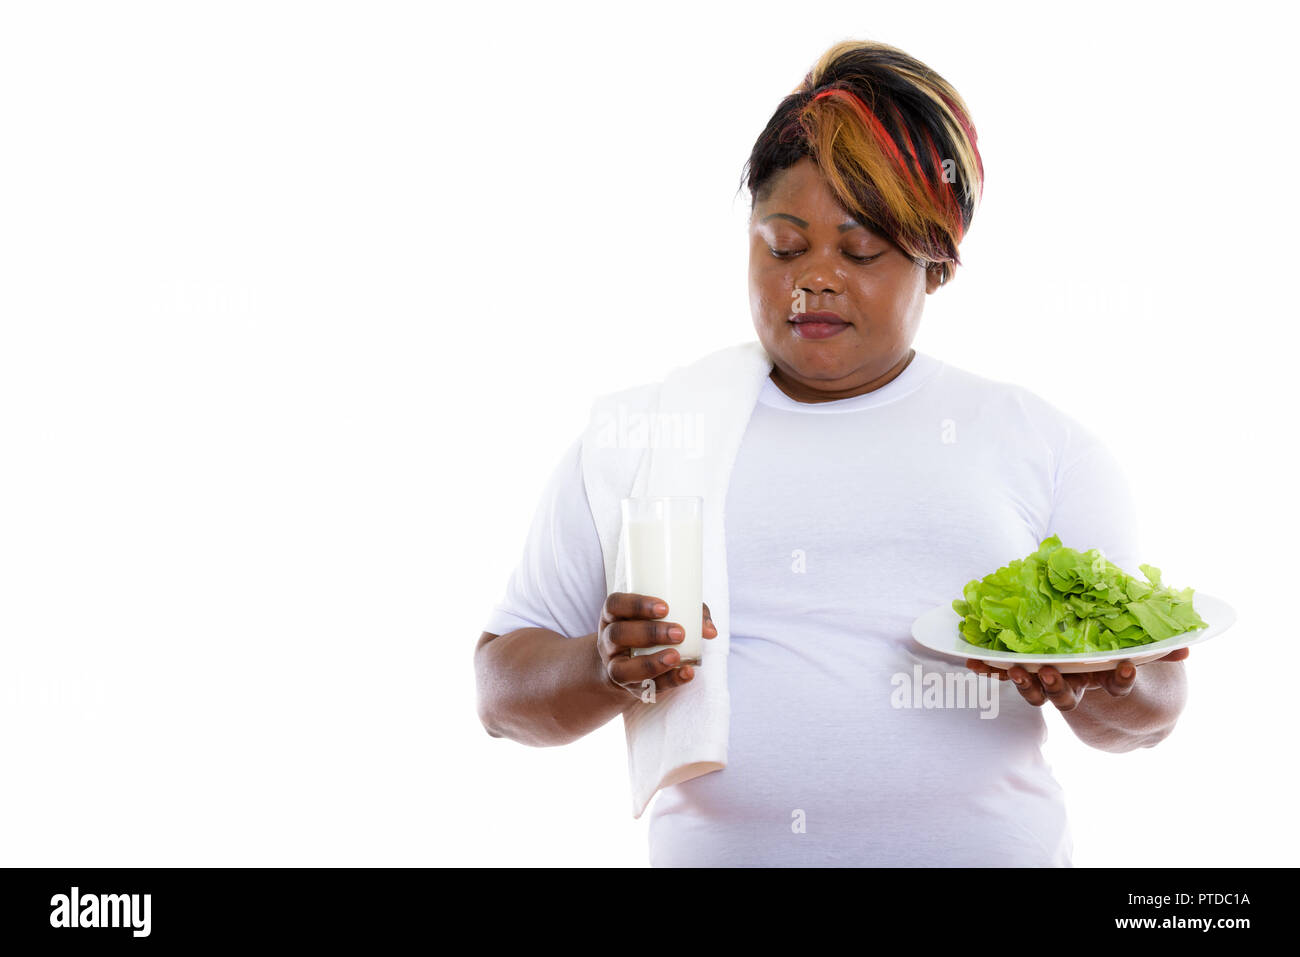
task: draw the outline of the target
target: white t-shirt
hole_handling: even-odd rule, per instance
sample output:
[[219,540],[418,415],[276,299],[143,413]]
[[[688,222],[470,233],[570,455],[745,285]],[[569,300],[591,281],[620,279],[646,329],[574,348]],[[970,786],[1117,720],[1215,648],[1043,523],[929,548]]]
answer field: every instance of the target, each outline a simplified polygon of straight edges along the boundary
[[[745,431],[731,477],[724,514],[732,623],[727,675],[731,706],[727,767],[662,790],[649,810],[650,863],[673,866],[1068,866],[1072,847],[1061,790],[1043,759],[1044,717],[1008,683],[976,678],[962,663],[929,653],[910,637],[911,622],[922,613],[961,596],[963,585],[1031,552],[1051,533],[1076,549],[1097,548],[1127,571],[1137,572],[1136,515],[1121,468],[1093,433],[1028,390],[965,372],[919,351],[898,377],[872,393],[825,403],[797,403],[767,380]],[[522,560],[483,630],[495,634],[539,626],[576,638],[594,632],[605,596],[604,563],[582,480],[579,441],[571,447],[550,480],[532,524]]]

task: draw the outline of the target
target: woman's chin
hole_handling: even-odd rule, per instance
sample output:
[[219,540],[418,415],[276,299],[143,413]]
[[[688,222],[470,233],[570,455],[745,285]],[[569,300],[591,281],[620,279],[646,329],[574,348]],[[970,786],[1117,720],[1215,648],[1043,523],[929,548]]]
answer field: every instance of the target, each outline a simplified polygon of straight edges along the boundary
[[846,378],[853,372],[851,365],[832,356],[819,357],[811,357],[804,355],[791,355],[787,353],[781,356],[782,364],[788,372],[805,381],[815,380],[826,382],[832,382]]
[[844,345],[833,340],[804,340],[792,337],[781,343],[777,351],[789,365],[807,377],[826,378],[838,378],[851,372],[853,365],[851,353]]

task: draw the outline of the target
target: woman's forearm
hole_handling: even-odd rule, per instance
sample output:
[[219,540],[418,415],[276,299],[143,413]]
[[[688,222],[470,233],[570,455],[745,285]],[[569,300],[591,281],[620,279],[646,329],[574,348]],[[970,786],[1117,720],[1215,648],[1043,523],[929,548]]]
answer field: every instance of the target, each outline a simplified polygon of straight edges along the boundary
[[1080,740],[1092,747],[1109,752],[1123,752],[1156,745],[1171,732],[1185,706],[1187,697],[1187,679],[1182,661],[1156,661],[1139,667],[1136,681],[1131,691],[1123,697],[1113,697],[1101,688],[1085,692],[1074,709],[1061,713]]
[[612,682],[597,651],[595,633],[572,639],[544,628],[520,629],[500,636],[483,635],[475,652],[475,664],[479,718],[490,735],[505,737],[527,745],[540,747],[567,744],[598,728],[637,702],[636,696]]

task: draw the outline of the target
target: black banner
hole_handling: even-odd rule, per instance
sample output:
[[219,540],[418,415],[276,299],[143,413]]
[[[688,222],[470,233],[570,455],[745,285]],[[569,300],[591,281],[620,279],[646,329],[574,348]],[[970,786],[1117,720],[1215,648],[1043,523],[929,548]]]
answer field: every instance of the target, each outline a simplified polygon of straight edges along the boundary
[[597,930],[636,938],[638,926],[666,945],[664,919],[723,933],[761,931],[774,922],[818,930],[847,926],[861,941],[885,926],[928,942],[934,934],[977,930],[982,940],[998,928],[1027,930],[1038,942],[1055,935],[1078,941],[1136,936],[1148,944],[1171,935],[1171,942],[1193,934],[1229,947],[1255,932],[1287,933],[1294,869],[1228,869],[892,870],[888,871],[820,870],[538,870],[350,868],[162,869],[11,869],[0,871],[0,939],[5,943],[141,947],[265,942],[378,943],[442,937],[450,920],[464,933],[487,930],[486,944],[517,934],[554,936],[563,924],[575,928],[576,940]]

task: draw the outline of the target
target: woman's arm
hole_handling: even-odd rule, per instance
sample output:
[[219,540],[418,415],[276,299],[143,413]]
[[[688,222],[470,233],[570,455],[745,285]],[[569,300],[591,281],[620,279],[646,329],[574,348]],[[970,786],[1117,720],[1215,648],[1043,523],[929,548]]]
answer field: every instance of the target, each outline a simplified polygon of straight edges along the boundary
[[1079,739],[1095,749],[1118,753],[1156,745],[1171,733],[1186,704],[1187,696],[1187,677],[1182,662],[1190,655],[1190,649],[1182,648],[1147,664],[1137,666],[1123,660],[1115,670],[1064,675],[1052,666],[1045,665],[1035,674],[1018,665],[1005,670],[992,667],[977,659],[967,659],[966,666],[980,673],[1012,681],[1023,698],[1037,708],[1050,701],[1058,710]]
[[[1089,746],[1108,752],[1126,752],[1142,747],[1153,747],[1171,733],[1186,704],[1187,696],[1187,679],[1183,662],[1160,660],[1137,667],[1132,688],[1127,694],[1117,697],[1100,688],[1081,693],[1074,707],[1061,713],[1078,738]],[[1059,675],[1043,687],[1050,692],[1053,684],[1062,687]]]
[[966,666],[977,672],[1012,681],[1023,698],[1037,708],[1051,701],[1079,739],[1090,746],[1105,751],[1119,753],[1156,745],[1170,734],[1185,707],[1187,698],[1187,677],[1182,663],[1191,652],[1184,647],[1139,667],[1125,660],[1113,671],[1064,674],[1046,664],[1034,675],[1018,665],[1006,670],[992,667],[976,659],[967,659]]
[[540,747],[563,745],[581,738],[631,707],[639,699],[611,680],[598,652],[596,632],[576,639],[541,628],[524,628],[499,636],[483,633],[475,650],[475,667],[480,721],[491,736],[508,738],[527,745]]

